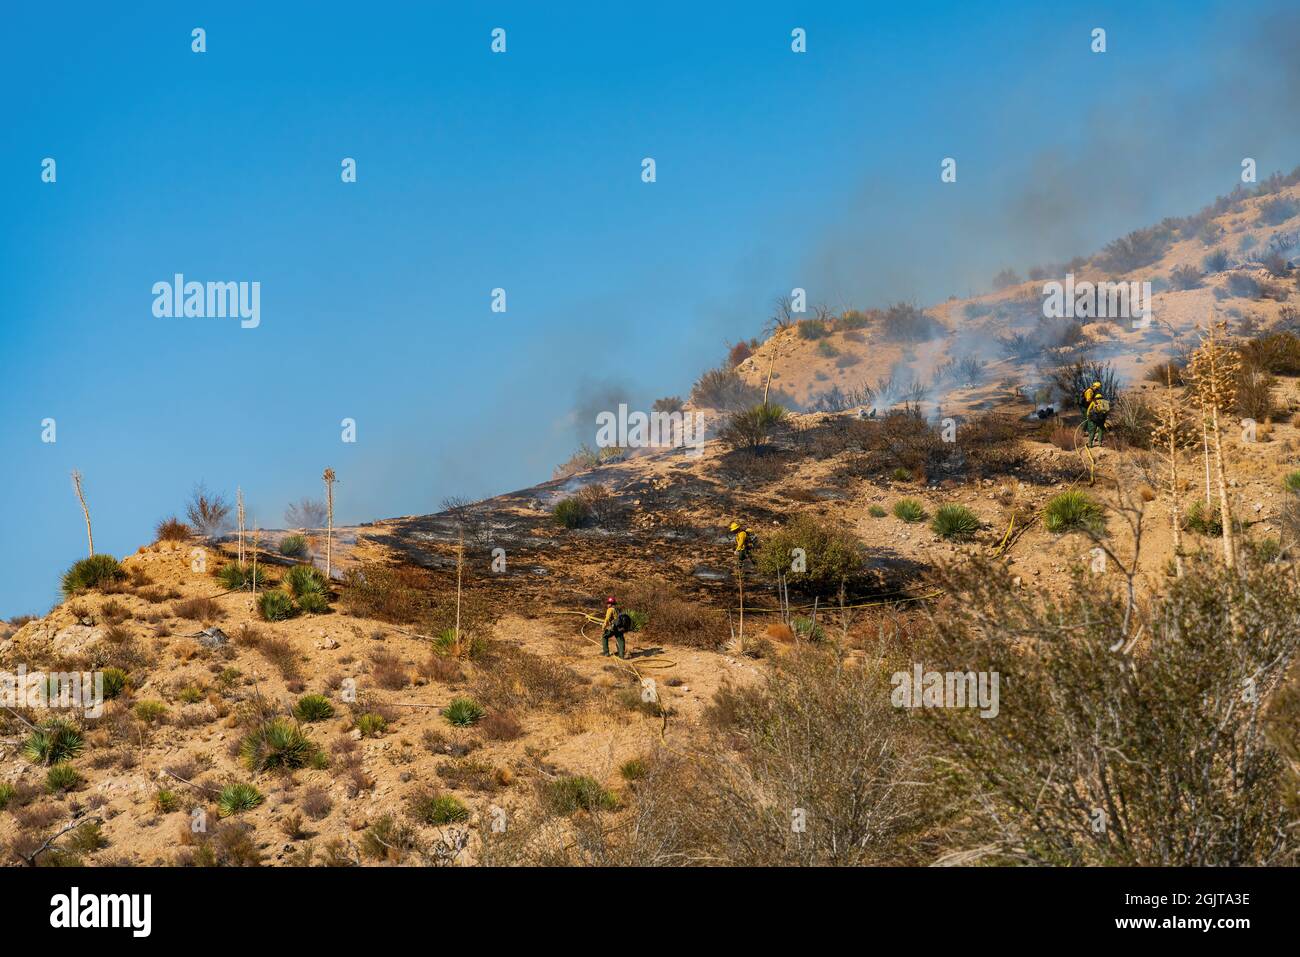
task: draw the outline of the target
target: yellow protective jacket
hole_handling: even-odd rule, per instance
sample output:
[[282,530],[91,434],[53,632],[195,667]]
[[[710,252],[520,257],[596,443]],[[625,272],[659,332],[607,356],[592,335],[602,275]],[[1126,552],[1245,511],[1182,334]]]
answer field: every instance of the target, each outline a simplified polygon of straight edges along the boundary
[[735,550],[737,554],[742,554],[748,550],[748,531],[742,530],[736,534],[736,539]]
[[607,630],[611,628],[618,614],[617,606],[608,606],[606,612],[603,624],[603,628]]

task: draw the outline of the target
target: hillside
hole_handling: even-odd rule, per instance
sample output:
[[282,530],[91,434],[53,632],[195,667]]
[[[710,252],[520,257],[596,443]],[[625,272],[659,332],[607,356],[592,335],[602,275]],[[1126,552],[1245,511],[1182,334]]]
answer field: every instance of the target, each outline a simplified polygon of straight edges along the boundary
[[[784,821],[803,787],[889,751],[887,774],[905,781],[932,743],[910,724],[886,748],[873,738],[891,710],[864,691],[877,676],[937,653],[926,630],[962,620],[960,588],[970,588],[970,606],[1075,602],[1099,541],[1082,530],[1050,531],[1043,511],[1062,491],[1084,491],[1108,521],[1102,592],[1120,595],[1130,561],[1145,613],[1174,582],[1171,510],[1205,498],[1201,445],[1186,451],[1177,495],[1165,495],[1161,460],[1149,441],[1166,389],[1146,374],[1171,359],[1181,371],[1212,315],[1225,320],[1239,354],[1259,363],[1256,428],[1248,437],[1234,409],[1223,453],[1242,550],[1267,579],[1294,570],[1300,519],[1287,478],[1300,468],[1300,288],[1293,260],[1300,229],[1300,185],[1288,182],[1111,248],[1071,269],[1075,279],[1152,282],[1152,323],[1043,319],[1043,278],[933,307],[858,311],[780,327],[734,369],[751,396],[767,379],[797,408],[750,449],[714,434],[698,458],[673,449],[626,455],[535,486],[442,512],[334,529],[327,606],[269,621],[253,593],[216,577],[236,562],[236,538],[159,540],[122,559],[122,571],[0,638],[0,667],[64,672],[118,669],[123,683],[100,717],[68,717],[71,747],[31,748],[50,715],[36,706],[5,710],[0,765],[0,842],[10,863],[297,864],[638,862],[652,833],[657,863],[730,862],[936,863],[993,840],[967,841],[974,805],[909,799],[842,840],[789,845]],[[764,558],[800,519],[854,544],[860,558],[833,582],[790,577],[789,611]],[[1108,365],[1122,390],[1106,444],[1082,451],[1075,397],[1061,394],[1055,372],[1074,363]],[[284,587],[295,567],[324,569],[325,532],[311,530],[304,560],[279,554],[285,531],[261,533],[259,593]],[[599,657],[599,616],[610,593],[638,617],[627,662]],[[738,584],[727,526],[738,519],[756,534],[760,558]],[[1220,542],[1207,508],[1182,544],[1209,568]],[[944,505],[972,511],[979,527],[949,541],[929,523]],[[1008,593],[981,597],[960,568],[1006,568]],[[762,733],[784,715],[811,740],[777,749]],[[555,506],[579,497],[589,511],[573,528],[556,522]],[[693,814],[716,829],[708,838],[663,824]],[[920,521],[897,517],[900,499],[919,502]],[[998,847],[996,862],[1020,862],[1031,851]],[[691,398],[720,427],[729,411]],[[1295,848],[1287,843],[1250,859],[1281,860]],[[1141,510],[1141,551],[1126,521]],[[1295,640],[1269,666],[1286,671]],[[1191,409],[1193,393],[1177,384],[1175,401]],[[470,699],[463,726],[452,702]],[[738,835],[724,855],[721,833]]]

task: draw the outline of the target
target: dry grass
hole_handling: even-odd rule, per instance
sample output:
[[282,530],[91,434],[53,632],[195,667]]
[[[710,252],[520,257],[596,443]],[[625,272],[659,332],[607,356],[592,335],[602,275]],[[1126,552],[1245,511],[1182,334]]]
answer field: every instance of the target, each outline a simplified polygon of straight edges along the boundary
[[207,623],[218,621],[222,615],[222,610],[219,604],[211,598],[203,597],[197,597],[176,602],[172,607],[172,612],[175,617]]

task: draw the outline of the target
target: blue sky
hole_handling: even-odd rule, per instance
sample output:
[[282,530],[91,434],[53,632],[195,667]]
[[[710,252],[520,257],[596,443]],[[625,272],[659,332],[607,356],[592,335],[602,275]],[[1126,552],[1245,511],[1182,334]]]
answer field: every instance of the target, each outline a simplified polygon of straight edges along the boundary
[[[1108,3],[360,4],[320,2],[289,14],[281,4],[74,4],[10,8],[0,46],[0,346],[4,384],[0,436],[0,616],[43,611],[55,600],[58,572],[84,553],[84,529],[67,473],[83,471],[100,550],[123,555],[149,540],[156,520],[179,510],[196,481],[231,494],[240,483],[259,522],[276,527],[289,500],[318,494],[322,468],[335,467],[340,522],[433,511],[445,495],[489,495],[542,481],[595,427],[573,422],[573,409],[614,394],[636,403],[683,393],[730,341],[758,334],[774,296],[802,285],[814,301],[861,306],[979,292],[998,268],[1071,257],[1161,216],[1185,214],[1233,187],[1243,155],[1257,158],[1262,175],[1300,163],[1294,129],[1296,72],[1269,65],[1295,36],[1294,22],[1248,4]],[[179,272],[194,280],[261,282],[261,326],[245,330],[233,319],[155,318],[151,286]],[[958,159],[958,183],[940,184],[939,161]],[[340,182],[341,158],[357,159],[358,183]],[[1106,28],[1108,52],[1091,54],[1089,32]],[[792,28],[807,29],[808,53],[790,52]],[[508,312],[489,311],[492,288],[507,289]],[[640,182],[641,159],[656,158],[658,182]],[[507,30],[507,53],[490,53],[492,28]],[[357,420],[358,442],[340,442],[342,418]],[[192,28],[207,30],[207,53],[191,52]],[[43,158],[57,160],[57,183],[40,181]],[[57,443],[40,442],[44,418],[57,420]]]

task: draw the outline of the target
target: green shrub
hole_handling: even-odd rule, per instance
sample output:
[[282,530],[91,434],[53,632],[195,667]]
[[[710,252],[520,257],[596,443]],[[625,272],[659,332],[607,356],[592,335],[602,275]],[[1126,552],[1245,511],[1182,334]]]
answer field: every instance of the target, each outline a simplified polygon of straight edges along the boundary
[[466,727],[474,724],[484,716],[485,712],[483,708],[471,698],[455,698],[442,712],[443,716],[453,725]]
[[128,681],[128,676],[122,669],[107,667],[102,670],[103,692],[105,700],[111,700],[117,698],[126,688]]
[[115,557],[105,554],[99,554],[77,561],[62,576],[62,591],[67,596],[92,588],[97,588],[126,578],[126,572]]
[[1096,533],[1100,532],[1104,523],[1103,507],[1081,490],[1069,490],[1059,494],[1047,502],[1044,511],[1044,525],[1050,532],[1061,533],[1077,530],[1084,530]]
[[82,778],[78,771],[71,765],[65,762],[61,762],[49,767],[46,778],[46,787],[49,792],[55,792],[71,790],[81,783]]
[[387,730],[387,720],[380,715],[367,712],[357,718],[356,725],[363,738],[379,737]]
[[646,775],[648,771],[645,761],[639,758],[633,758],[624,762],[619,768],[620,775],[627,781],[634,781],[643,779]]
[[83,750],[84,740],[82,733],[73,725],[65,720],[56,718],[45,722],[32,731],[24,743],[23,748],[24,755],[32,762],[50,765],[63,762],[79,754]]
[[307,592],[298,599],[298,606],[301,611],[310,614],[323,614],[329,610],[327,594],[319,592]]
[[264,796],[256,787],[249,783],[237,782],[226,785],[220,792],[217,802],[219,812],[222,817],[226,817],[256,808],[264,802]]
[[280,553],[287,557],[300,558],[307,554],[308,546],[305,536],[298,534],[291,534],[282,539],[279,548]]
[[314,722],[326,720],[334,716],[335,711],[331,703],[324,695],[316,694],[309,694],[300,697],[294,708],[294,716],[304,722]]
[[558,524],[569,529],[578,528],[587,522],[591,516],[590,508],[585,502],[576,497],[571,497],[562,500],[555,505],[553,511],[553,516]]
[[885,517],[888,513],[883,507],[877,504],[874,504],[869,507],[868,511],[871,516],[876,518]]
[[[808,588],[838,587],[840,583],[858,573],[862,565],[862,552],[858,541],[850,532],[808,515],[799,515],[784,527],[760,538],[755,562],[758,568],[770,578],[780,574],[789,576],[792,583]],[[805,570],[799,573],[792,570],[795,547],[804,550]]]
[[913,478],[912,471],[907,468],[901,466],[894,469],[891,474],[894,481],[901,482],[910,482]]
[[141,721],[147,724],[159,723],[166,713],[168,707],[160,700],[143,700],[137,702],[133,710],[136,717]]
[[294,597],[300,599],[309,594],[328,595],[328,583],[323,572],[311,565],[296,565],[283,578],[282,584],[288,587]]
[[931,523],[932,530],[942,538],[950,540],[968,540],[978,532],[981,526],[980,519],[969,509],[959,504],[948,504],[938,507]]
[[915,523],[923,521],[927,514],[922,503],[918,500],[913,498],[903,498],[896,502],[892,510],[894,515],[904,522]]
[[718,436],[732,448],[759,449],[766,445],[777,430],[786,420],[786,409],[782,406],[770,403],[760,403],[748,408],[731,414]]
[[792,630],[796,635],[809,641],[822,641],[825,637],[824,631],[818,623],[811,618],[802,616],[792,619],[791,624]]
[[256,588],[263,589],[271,582],[264,566],[258,566],[255,572],[251,564],[234,561],[224,564],[216,573],[217,579],[230,591],[236,591],[251,588],[256,578]]
[[298,725],[284,718],[274,718],[265,722],[246,735],[240,745],[240,754],[250,771],[289,770],[302,768],[311,764],[318,750]]
[[615,810],[618,806],[617,796],[606,790],[593,778],[586,776],[565,776],[548,782],[545,793],[546,804],[553,814],[568,816],[578,811]]
[[1286,488],[1290,491],[1300,493],[1300,471],[1294,471],[1284,476],[1284,483]]
[[152,801],[153,810],[160,814],[172,813],[181,806],[181,799],[179,793],[166,788],[160,788],[155,794]]
[[14,797],[17,791],[16,787],[12,783],[6,782],[0,782],[0,810],[5,810]]
[[411,798],[410,809],[411,816],[422,823],[433,825],[443,825],[468,820],[469,812],[465,805],[452,794],[436,794],[421,791]]
[[1183,522],[1183,528],[1206,537],[1223,537],[1223,526],[1220,513],[1218,508],[1203,501],[1198,500],[1192,502],[1186,511]]
[[94,820],[88,820],[83,822],[70,832],[65,840],[67,848],[76,853],[91,853],[107,846],[108,841],[103,832],[101,823]]
[[264,592],[258,597],[258,609],[263,619],[269,621],[282,621],[291,617],[295,613],[293,603],[288,594],[277,589]]

